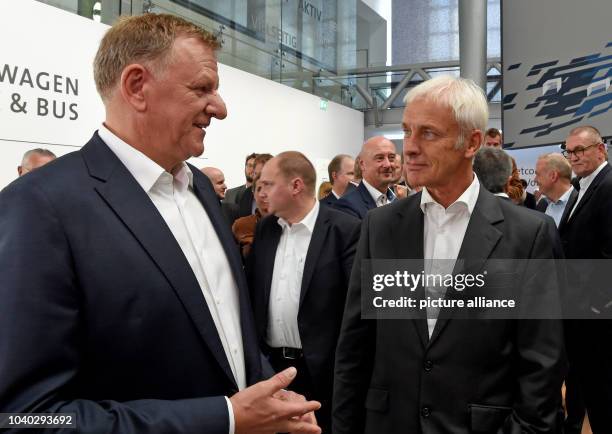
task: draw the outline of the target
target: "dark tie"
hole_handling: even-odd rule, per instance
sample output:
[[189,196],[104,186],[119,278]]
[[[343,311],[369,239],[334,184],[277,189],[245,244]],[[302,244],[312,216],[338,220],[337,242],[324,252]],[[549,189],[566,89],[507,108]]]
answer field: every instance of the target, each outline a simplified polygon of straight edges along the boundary
[[575,177],[571,179],[571,184],[577,192],[578,191],[580,190],[580,177]]

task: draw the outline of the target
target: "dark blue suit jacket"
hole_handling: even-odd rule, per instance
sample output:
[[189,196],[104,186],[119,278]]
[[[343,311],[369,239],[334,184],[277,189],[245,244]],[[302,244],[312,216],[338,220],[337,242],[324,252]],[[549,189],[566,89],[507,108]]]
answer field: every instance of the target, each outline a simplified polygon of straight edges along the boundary
[[376,204],[363,182],[361,182],[358,187],[340,198],[334,205],[338,209],[348,213],[360,219],[363,219],[369,210],[376,208]]
[[[225,398],[238,390],[199,284],[178,244],[151,200],[116,156],[96,134],[81,150],[67,155],[12,183],[0,193],[0,378],[0,412],[75,412],[79,433],[227,433],[229,420]],[[222,243],[238,288],[247,380],[250,385],[262,378],[262,366],[241,258],[208,178],[192,167],[195,193],[203,205]]]
[[336,198],[334,194],[330,192],[329,194],[324,197],[320,200],[320,203],[329,206],[334,206],[335,204],[339,199]]

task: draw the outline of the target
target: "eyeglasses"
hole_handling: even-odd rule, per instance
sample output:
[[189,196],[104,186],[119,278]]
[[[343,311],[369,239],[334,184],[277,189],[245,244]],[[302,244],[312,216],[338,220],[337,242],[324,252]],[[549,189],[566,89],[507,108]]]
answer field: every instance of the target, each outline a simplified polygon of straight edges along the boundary
[[578,158],[580,158],[584,155],[584,151],[592,147],[597,146],[601,143],[597,143],[584,147],[580,147],[573,150],[564,150],[562,151],[562,155],[567,159],[571,158],[572,155],[574,155]]

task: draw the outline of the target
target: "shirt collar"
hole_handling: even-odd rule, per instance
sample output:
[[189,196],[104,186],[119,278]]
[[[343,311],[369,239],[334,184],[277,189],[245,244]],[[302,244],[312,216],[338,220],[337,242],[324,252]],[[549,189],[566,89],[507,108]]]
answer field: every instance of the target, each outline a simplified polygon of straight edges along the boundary
[[370,184],[364,179],[363,178],[362,182],[372,197],[374,201],[374,202],[378,204],[378,202],[381,196],[386,196],[386,194],[381,192]]
[[552,203],[556,204],[560,204],[565,203],[568,201],[572,191],[573,191],[573,186],[570,186],[570,188],[555,202]]
[[[460,203],[464,204],[467,208],[469,215],[472,213],[478,198],[480,186],[477,176],[474,173],[473,180],[466,190],[462,193],[456,201],[447,208],[448,209],[454,206],[455,204]],[[428,204],[438,204],[429,193],[426,187],[423,186],[420,207],[425,214]]]
[[288,227],[294,227],[300,225],[306,227],[309,232],[312,233],[318,216],[320,206],[319,201],[315,201],[315,203],[311,210],[307,213],[301,221],[291,225],[284,219],[279,217],[278,224],[284,229]]
[[509,199],[509,195],[508,194],[504,192],[499,192],[501,193],[494,193],[495,196],[507,198]]
[[331,191],[331,192],[336,199],[340,199],[340,195],[337,194],[333,189],[333,187]]
[[591,174],[580,179],[579,183],[580,185],[580,190],[582,191],[587,189],[595,178],[600,172],[607,164],[607,161],[604,161]]
[[[164,173],[168,173],[159,165],[144,154],[118,137],[103,124],[102,124],[98,131],[99,136],[119,159],[135,179],[144,191],[149,192],[156,182]],[[180,190],[193,186],[193,174],[184,161],[180,166],[174,170],[172,175],[177,182]]]

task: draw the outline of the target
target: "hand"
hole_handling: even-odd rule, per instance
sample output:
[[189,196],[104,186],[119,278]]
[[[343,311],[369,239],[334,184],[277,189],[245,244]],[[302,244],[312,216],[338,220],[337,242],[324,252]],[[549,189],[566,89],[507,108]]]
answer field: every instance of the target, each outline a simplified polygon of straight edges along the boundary
[[399,185],[399,184],[395,186],[395,192],[398,199],[406,198],[408,195],[408,187],[401,185]]
[[237,393],[230,398],[233,409],[235,422],[235,434],[272,434],[282,432],[312,434],[320,434],[321,430],[316,424],[316,420],[308,415],[321,407],[320,403],[297,398],[293,392],[283,391],[293,380],[298,372],[295,368],[290,367],[267,380],[260,382]]
[[[284,401],[301,402],[305,402],[306,398],[302,395],[296,393],[292,391],[286,390],[283,389],[275,394],[274,397]],[[299,418],[293,418],[295,419],[304,421],[310,424],[318,425],[314,411],[309,413],[305,414]],[[293,431],[292,434],[300,434],[303,432]]]

